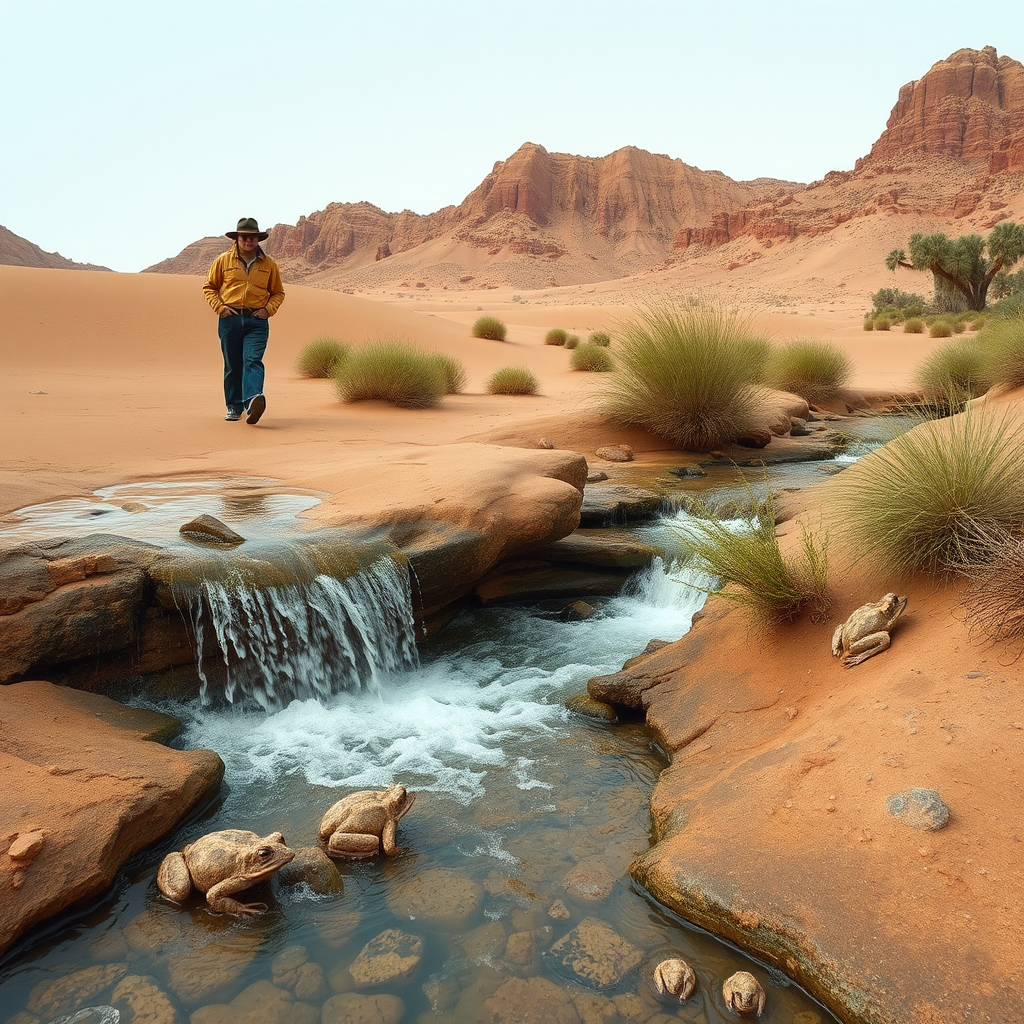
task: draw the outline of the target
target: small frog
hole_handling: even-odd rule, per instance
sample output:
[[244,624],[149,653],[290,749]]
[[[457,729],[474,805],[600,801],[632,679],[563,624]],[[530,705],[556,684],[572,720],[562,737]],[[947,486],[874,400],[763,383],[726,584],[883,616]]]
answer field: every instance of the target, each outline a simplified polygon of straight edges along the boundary
[[691,997],[696,988],[697,982],[695,973],[690,965],[684,960],[677,958],[672,958],[660,962],[655,969],[653,978],[655,986],[659,994],[678,1000],[681,1004]]
[[837,627],[832,639],[831,649],[834,656],[842,658],[845,667],[852,667],[890,647],[890,633],[895,622],[905,609],[907,602],[907,597],[900,598],[891,591],[875,602],[866,604],[855,610],[843,624]]
[[396,843],[397,823],[413,806],[416,797],[399,784],[393,784],[385,790],[356,792],[335,803],[323,816],[319,830],[320,842],[326,845],[328,854],[337,857],[362,858],[373,856],[382,850],[388,857],[398,852]]
[[764,1009],[766,1001],[766,993],[754,976],[747,972],[741,971],[735,973],[726,980],[723,985],[723,995],[727,1007],[743,1015],[760,1016]]
[[185,900],[194,889],[204,894],[212,911],[240,917],[256,916],[267,909],[263,903],[243,904],[228,895],[244,890],[269,877],[294,858],[295,853],[285,845],[284,837],[279,831],[262,838],[251,832],[240,830],[226,830],[209,834],[186,846],[183,851],[168,854],[161,863],[157,877],[158,889],[175,903]]

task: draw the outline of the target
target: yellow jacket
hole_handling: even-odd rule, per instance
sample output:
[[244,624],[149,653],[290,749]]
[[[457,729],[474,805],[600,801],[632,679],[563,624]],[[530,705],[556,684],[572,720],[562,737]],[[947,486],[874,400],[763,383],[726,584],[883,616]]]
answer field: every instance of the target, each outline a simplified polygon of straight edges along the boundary
[[284,290],[280,271],[275,261],[258,248],[257,256],[248,271],[237,250],[237,245],[216,259],[210,269],[203,291],[210,306],[218,314],[226,307],[257,309],[265,308],[270,316],[274,315],[284,299]]

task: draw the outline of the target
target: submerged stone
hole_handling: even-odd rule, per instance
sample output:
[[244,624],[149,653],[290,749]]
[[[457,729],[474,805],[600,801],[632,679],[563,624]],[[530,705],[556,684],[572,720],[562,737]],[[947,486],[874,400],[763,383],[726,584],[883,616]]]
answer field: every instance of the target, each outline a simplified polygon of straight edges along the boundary
[[546,955],[553,967],[564,976],[590,987],[604,990],[616,987],[640,964],[643,958],[641,951],[615,932],[609,925],[597,919],[587,918],[553,945]]
[[187,522],[180,527],[179,533],[186,537],[195,536],[205,540],[227,545],[237,545],[243,543],[245,539],[235,531],[212,515],[203,514]]

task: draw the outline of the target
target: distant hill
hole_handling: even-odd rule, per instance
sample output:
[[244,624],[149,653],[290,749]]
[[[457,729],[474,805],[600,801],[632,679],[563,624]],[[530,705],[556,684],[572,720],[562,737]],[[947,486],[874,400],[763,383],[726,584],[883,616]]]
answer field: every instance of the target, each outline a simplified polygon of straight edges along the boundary
[[81,264],[65,258],[58,253],[48,253],[33,243],[17,235],[5,227],[0,226],[0,264],[6,265],[58,269],[75,269],[93,271],[104,271],[110,268],[89,264]]

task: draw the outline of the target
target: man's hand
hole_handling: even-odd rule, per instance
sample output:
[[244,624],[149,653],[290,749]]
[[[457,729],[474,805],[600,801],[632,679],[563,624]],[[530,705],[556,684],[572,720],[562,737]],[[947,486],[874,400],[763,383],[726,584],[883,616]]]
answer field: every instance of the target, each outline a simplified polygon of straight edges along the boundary
[[225,306],[219,313],[219,318],[226,318],[230,316],[234,316],[239,315],[237,310],[230,307]]
[[258,318],[265,320],[269,318],[269,314],[265,307],[260,309],[256,310],[254,315]]

